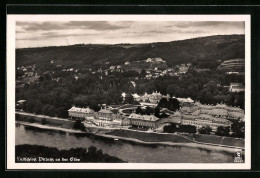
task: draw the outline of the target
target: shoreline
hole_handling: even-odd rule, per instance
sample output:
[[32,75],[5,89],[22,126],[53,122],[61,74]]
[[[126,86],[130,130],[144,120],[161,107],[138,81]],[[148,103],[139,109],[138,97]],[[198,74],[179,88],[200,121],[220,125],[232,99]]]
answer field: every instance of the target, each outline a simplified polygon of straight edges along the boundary
[[239,150],[243,150],[244,152],[244,149],[242,148],[236,147],[238,148],[219,145],[210,144],[199,142],[194,141],[189,143],[179,142],[172,142],[168,141],[160,142],[150,142],[144,141],[134,138],[130,138],[117,136],[106,134],[92,133],[90,132],[64,128],[51,126],[47,125],[38,124],[34,123],[30,123],[21,121],[15,121],[15,123],[23,125],[28,126],[36,127],[42,129],[56,130],[71,133],[75,133],[90,134],[101,137],[105,138],[122,140],[125,141],[130,142],[147,145],[152,145],[171,146],[179,146],[197,148],[204,149],[212,151],[224,151],[230,153],[234,153],[234,151]]

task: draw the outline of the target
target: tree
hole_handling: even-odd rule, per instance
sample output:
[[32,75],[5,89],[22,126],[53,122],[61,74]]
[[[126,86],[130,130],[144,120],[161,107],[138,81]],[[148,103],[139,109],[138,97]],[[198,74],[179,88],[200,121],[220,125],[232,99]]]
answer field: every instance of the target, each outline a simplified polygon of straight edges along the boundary
[[169,104],[166,98],[161,98],[161,99],[158,104],[158,106],[164,108],[168,108],[169,105],[167,104]]
[[60,107],[55,109],[55,113],[56,113],[58,117],[65,118],[69,117],[68,116],[68,112],[64,107]]
[[178,131],[179,132],[196,133],[196,127],[192,125],[180,125]]
[[233,132],[231,136],[235,137],[244,138],[245,134],[244,131],[245,127],[245,123],[243,122],[238,121],[236,120],[231,121],[233,122],[231,126],[231,128],[232,132]]
[[74,104],[79,107],[85,107],[87,102],[87,98],[88,100],[87,96],[83,95],[80,95],[76,97],[72,100],[74,100]]
[[29,120],[30,123],[34,123],[36,120],[35,119],[31,117]]
[[48,124],[48,120],[47,122],[46,118],[42,118],[44,119],[41,119],[41,124],[44,125]]
[[172,111],[175,111],[180,108],[179,101],[175,98],[170,98],[168,102],[166,98],[162,98],[158,104],[159,108],[160,107],[166,108]]
[[204,126],[202,127],[198,130],[200,134],[210,134],[211,131],[212,133],[212,131],[211,127],[207,125],[205,128]]
[[79,120],[76,120],[74,124],[73,129],[85,131],[85,127],[83,123]]
[[228,127],[219,126],[217,129],[216,133],[214,134],[221,136],[229,136],[230,129],[229,125]]
[[88,107],[96,112],[100,111],[101,109],[101,107],[96,104],[92,104],[94,105],[91,105]]
[[160,114],[160,118],[166,118],[170,116],[165,113],[165,112],[162,112],[161,116]]
[[143,114],[143,111],[139,105],[136,109],[136,114]]
[[47,115],[49,115],[49,108],[53,105],[48,104],[44,104],[46,105],[43,105],[42,110],[42,114]]
[[154,110],[154,116],[159,117],[160,117],[160,107],[157,106]]
[[42,104],[39,100],[35,100],[33,108],[33,113],[40,114],[42,109]]
[[179,101],[175,98],[170,98],[169,100],[169,104],[168,109],[172,111],[175,111],[179,109],[180,107]]
[[127,95],[126,93],[125,102],[129,104],[133,104],[134,103],[134,99],[132,95],[128,93]]
[[172,123],[171,125],[164,126],[163,128],[163,132],[168,133],[172,133],[176,132],[177,128],[176,129],[176,124]]
[[39,79],[39,81],[44,81],[44,77],[42,76],[40,76]]
[[48,116],[52,116],[50,117],[55,116],[56,112],[55,111],[55,107],[51,105],[48,107],[47,113],[48,111]]
[[145,114],[148,115],[152,114],[153,113],[153,109],[148,106],[147,106],[145,110]]

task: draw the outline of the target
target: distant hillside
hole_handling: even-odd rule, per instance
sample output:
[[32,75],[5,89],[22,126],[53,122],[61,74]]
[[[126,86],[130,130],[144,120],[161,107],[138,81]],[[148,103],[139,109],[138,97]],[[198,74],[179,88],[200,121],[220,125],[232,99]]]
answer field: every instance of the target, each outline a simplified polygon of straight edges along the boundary
[[85,66],[90,64],[103,63],[108,61],[112,64],[120,64],[126,61],[144,60],[150,57],[160,57],[168,63],[168,65],[191,62],[201,60],[223,60],[233,58],[244,58],[245,52],[244,50],[245,46],[245,39],[244,35],[221,35],[217,36],[212,36],[178,41],[143,44],[128,44],[106,45],[78,45],[55,47],[29,48],[16,49],[16,62],[17,66],[35,64],[40,64],[47,63],[54,59],[59,64],[79,66]]

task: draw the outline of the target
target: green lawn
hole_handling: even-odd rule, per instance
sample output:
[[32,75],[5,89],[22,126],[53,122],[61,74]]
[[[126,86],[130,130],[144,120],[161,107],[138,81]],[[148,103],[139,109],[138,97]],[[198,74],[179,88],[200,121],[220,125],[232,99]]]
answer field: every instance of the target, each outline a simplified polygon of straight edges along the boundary
[[211,135],[204,135],[200,134],[198,138],[195,138],[195,141],[208,143],[219,144],[221,143],[222,139],[222,137],[219,137]]
[[221,144],[222,141],[222,145],[234,146],[243,147],[244,147],[244,139],[238,139],[231,137],[224,137],[223,141],[222,140],[223,137],[219,136],[211,135],[199,135],[199,137],[195,139],[196,141],[201,142],[217,144]]
[[122,112],[127,114],[131,114],[134,110],[135,109],[123,109]]
[[161,142],[165,141],[174,142],[191,142],[191,141],[186,139],[182,137],[177,135],[165,134],[148,133],[132,131],[124,130],[116,130],[109,133],[107,134],[112,135],[123,137],[139,139],[140,140],[150,142]]
[[124,105],[120,107],[118,108],[120,109],[129,108],[134,107],[138,107],[138,105],[126,104],[128,105]]
[[233,146],[244,147],[245,146],[244,139],[238,139],[230,137],[225,137],[223,140],[222,144],[225,145]]

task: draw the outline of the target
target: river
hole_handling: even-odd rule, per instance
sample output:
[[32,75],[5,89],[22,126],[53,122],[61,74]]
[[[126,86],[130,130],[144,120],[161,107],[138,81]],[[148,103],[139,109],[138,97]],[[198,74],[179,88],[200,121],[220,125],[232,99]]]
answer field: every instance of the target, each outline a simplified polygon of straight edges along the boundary
[[116,141],[108,139],[102,138],[98,138],[92,135],[82,134],[74,134],[61,131],[42,129],[30,126],[26,126],[18,124],[16,124],[15,141],[16,145],[26,144],[39,145],[43,145],[51,147],[55,147],[59,149],[67,149],[79,147],[86,148],[93,146],[103,150],[103,152],[108,154],[112,156],[115,156],[125,161],[132,163],[233,163],[234,157],[232,153],[223,152],[217,151],[211,151],[199,148],[195,148],[178,146],[152,146],[129,143],[124,141]]

